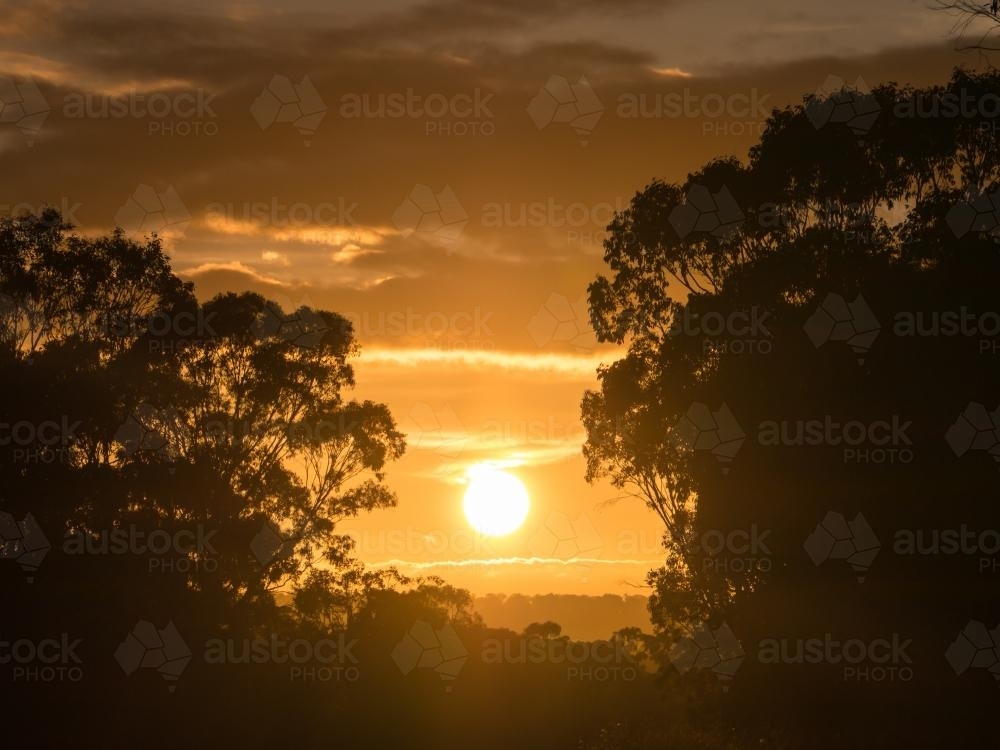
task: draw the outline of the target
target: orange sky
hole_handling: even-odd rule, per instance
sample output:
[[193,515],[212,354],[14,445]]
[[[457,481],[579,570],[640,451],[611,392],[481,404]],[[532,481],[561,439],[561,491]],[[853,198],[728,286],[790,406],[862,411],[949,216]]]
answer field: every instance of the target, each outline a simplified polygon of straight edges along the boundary
[[[950,18],[907,1],[804,3],[792,13],[775,0],[755,3],[633,0],[609,5],[591,0],[375,2],[362,4],[232,2],[210,10],[197,3],[47,1],[5,10],[0,72],[19,86],[30,75],[51,110],[38,129],[0,122],[0,212],[48,203],[66,207],[84,232],[98,232],[133,221],[147,194],[166,204],[167,237],[177,270],[206,297],[218,291],[246,289],[342,312],[355,321],[363,351],[356,363],[357,396],[388,402],[411,442],[409,453],[388,472],[400,506],[353,522],[365,560],[438,575],[476,592],[634,593],[658,558],[659,527],[651,513],[605,484],[585,484],[579,404],[599,362],[614,359],[615,349],[594,345],[579,304],[588,282],[602,270],[600,235],[610,213],[653,178],[679,179],[714,155],[746,155],[769,108],[799,101],[832,74],[850,81],[920,83],[944,80],[953,64],[975,60],[952,51]],[[464,469],[481,460],[499,461],[522,479],[531,493],[532,508],[522,530],[500,540],[476,540],[461,512]],[[590,104],[580,132],[553,117],[540,90],[556,75],[572,86],[585,77]],[[165,115],[96,116],[109,96],[144,110],[155,94],[171,110]],[[367,96],[370,110],[410,91],[410,115],[354,116],[353,104]],[[280,121],[272,105],[289,95],[275,76],[285,76],[305,110],[299,123]],[[561,524],[579,539],[587,564],[569,563],[548,532]],[[414,211],[438,209],[443,222],[410,233]],[[678,116],[654,105],[666,95],[689,103]],[[628,103],[642,100],[651,116],[629,117]],[[729,110],[711,114],[720,100]]]

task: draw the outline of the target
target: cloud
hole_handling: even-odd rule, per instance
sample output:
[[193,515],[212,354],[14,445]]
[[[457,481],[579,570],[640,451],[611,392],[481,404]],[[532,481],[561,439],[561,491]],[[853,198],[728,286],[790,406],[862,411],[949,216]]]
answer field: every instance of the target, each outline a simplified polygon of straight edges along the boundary
[[186,270],[184,275],[196,279],[200,276],[220,272],[233,272],[251,279],[257,283],[282,287],[282,282],[275,278],[259,272],[253,268],[239,261],[229,261],[225,262],[207,262]]
[[340,248],[351,247],[356,257],[362,246],[370,247],[380,245],[386,236],[393,236],[396,231],[382,227],[334,226],[315,224],[296,226],[270,224],[257,221],[232,219],[208,213],[201,221],[201,226],[208,232],[231,236],[264,238],[268,240],[280,242],[295,242],[309,244],[322,244]]
[[649,569],[651,563],[650,559],[605,559],[579,556],[570,558],[530,557],[510,557],[451,559],[422,561],[395,559],[370,563],[374,567],[407,567],[420,570],[443,568],[465,568],[481,566],[490,567],[523,566],[546,566],[575,568],[582,565],[621,566],[636,566]]
[[266,250],[261,253],[261,259],[266,263],[278,264],[284,266],[289,266],[289,261],[286,255],[273,251]]
[[654,67],[650,69],[655,75],[666,78],[692,78],[693,74],[678,67]]
[[431,349],[384,349],[366,348],[363,354],[367,365],[387,364],[412,368],[432,364],[496,370],[516,370],[535,373],[555,373],[590,380],[602,362],[611,362],[622,353],[606,352],[595,356],[584,355],[580,356],[523,352],[479,351],[446,351]]

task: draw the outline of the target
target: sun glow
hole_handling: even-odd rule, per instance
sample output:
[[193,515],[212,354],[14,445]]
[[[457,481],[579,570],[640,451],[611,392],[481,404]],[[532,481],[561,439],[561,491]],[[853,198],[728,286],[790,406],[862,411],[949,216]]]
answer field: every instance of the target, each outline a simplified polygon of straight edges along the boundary
[[468,522],[479,533],[490,536],[500,536],[508,534],[519,528],[527,516],[530,504],[528,492],[522,482],[513,475],[488,464],[476,464],[467,470],[468,486],[464,496],[463,507]]

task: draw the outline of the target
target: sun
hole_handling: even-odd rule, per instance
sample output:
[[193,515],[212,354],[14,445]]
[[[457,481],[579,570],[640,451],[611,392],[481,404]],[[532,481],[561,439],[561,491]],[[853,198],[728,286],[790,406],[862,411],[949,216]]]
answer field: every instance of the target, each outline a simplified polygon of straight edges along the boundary
[[529,495],[523,483],[513,475],[488,464],[476,464],[467,470],[468,486],[464,496],[463,507],[467,520],[476,531],[487,536],[501,536],[511,533],[521,526],[529,511]]

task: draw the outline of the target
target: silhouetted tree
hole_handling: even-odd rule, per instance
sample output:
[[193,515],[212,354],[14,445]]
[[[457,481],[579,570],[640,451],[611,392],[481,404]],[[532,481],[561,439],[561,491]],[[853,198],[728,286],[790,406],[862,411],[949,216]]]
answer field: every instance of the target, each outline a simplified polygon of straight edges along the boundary
[[[982,685],[957,687],[943,654],[975,609],[996,596],[996,581],[968,557],[894,555],[891,534],[900,529],[993,528],[993,462],[958,461],[943,436],[970,401],[995,405],[999,370],[968,336],[900,335],[896,315],[967,310],[976,316],[996,309],[1000,259],[985,203],[1000,183],[1000,149],[992,110],[948,111],[948,100],[1000,94],[1000,74],[958,71],[947,85],[917,90],[890,85],[840,95],[879,113],[867,134],[815,118],[823,100],[774,111],[747,162],[715,160],[680,184],[652,182],[611,223],[604,257],[612,272],[590,284],[591,319],[600,340],[627,345],[627,355],[599,371],[600,389],[583,396],[588,479],[604,477],[644,501],[664,522],[665,565],[650,574],[652,617],[665,645],[659,652],[667,675],[674,674],[666,649],[698,623],[730,624],[749,655],[734,684],[755,685],[727,704],[742,707],[741,720],[728,719],[754,737],[768,736],[776,724],[814,738],[826,719],[808,707],[840,701],[840,722],[829,743],[907,736],[944,742],[954,730],[978,736],[973,719]],[[896,632],[913,639],[921,676],[887,698],[874,684],[846,685],[828,672],[813,681],[802,668],[761,665],[754,652],[762,639],[812,637],[829,631],[863,639]],[[911,460],[848,461],[841,445],[770,446],[759,436],[766,422],[823,421],[827,414],[836,422],[906,422]],[[802,549],[805,541],[830,511],[866,517],[883,547],[863,587],[831,563],[817,568]],[[851,302],[861,293],[882,327],[868,353],[853,355],[842,342],[814,345],[803,329],[829,293]],[[708,441],[695,442],[684,419],[693,404],[729,408],[747,437],[724,475]],[[752,529],[769,530],[767,564],[737,565],[746,551],[703,544],[705,533]],[[738,324],[716,334],[690,323],[711,314],[763,317],[763,328],[750,334]],[[738,211],[729,232],[710,223],[687,225],[677,217],[704,211],[708,198],[733,220],[728,194]],[[879,723],[874,710],[907,703],[908,722]],[[957,706],[968,722],[942,715]],[[965,226],[961,215],[986,211]],[[684,679],[712,681],[711,671]]]

